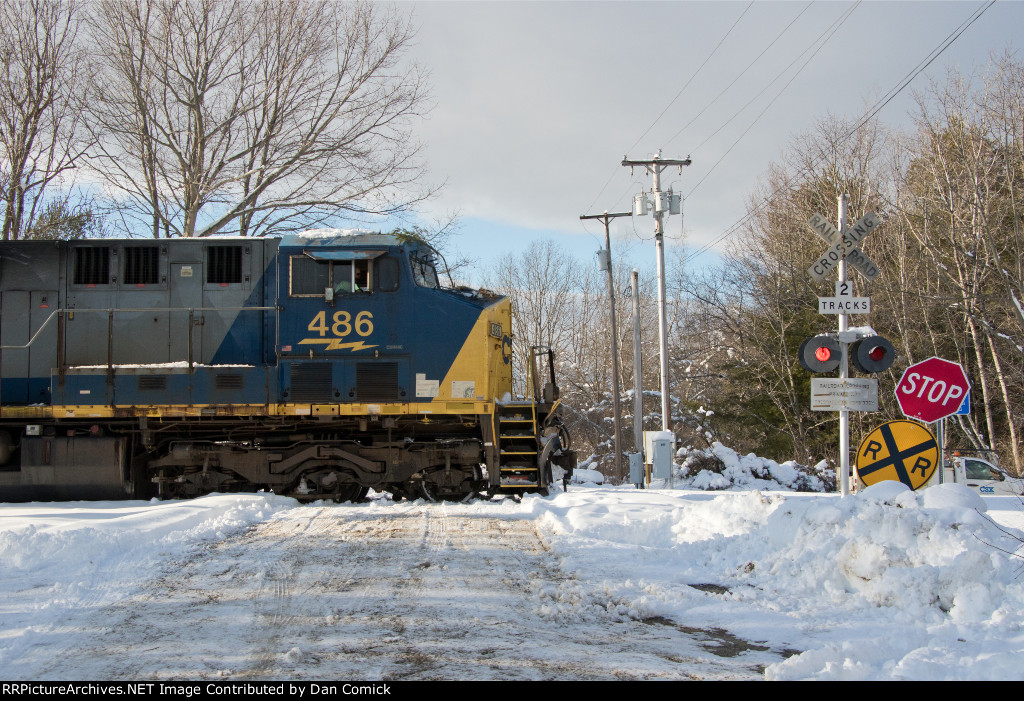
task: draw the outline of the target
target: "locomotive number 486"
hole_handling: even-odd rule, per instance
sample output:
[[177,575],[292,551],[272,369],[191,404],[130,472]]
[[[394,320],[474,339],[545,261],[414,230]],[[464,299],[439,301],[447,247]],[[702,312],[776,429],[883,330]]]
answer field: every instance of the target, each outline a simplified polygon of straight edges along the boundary
[[372,313],[368,311],[362,311],[357,313],[354,320],[349,312],[341,310],[334,313],[331,319],[333,323],[329,327],[326,311],[320,311],[307,326],[309,331],[318,333],[322,337],[328,336],[328,330],[333,336],[341,338],[347,336],[353,332],[362,337],[366,337],[372,334],[373,330]]

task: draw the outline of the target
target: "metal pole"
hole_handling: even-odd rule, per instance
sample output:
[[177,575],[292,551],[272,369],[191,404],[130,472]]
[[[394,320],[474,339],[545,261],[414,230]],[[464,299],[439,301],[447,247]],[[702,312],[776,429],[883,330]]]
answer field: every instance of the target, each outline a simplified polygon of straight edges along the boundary
[[[849,480],[850,460],[849,411],[843,407],[839,412],[840,426],[840,487],[842,496],[848,496],[850,492]],[[845,234],[847,219],[847,193],[839,196],[838,209],[838,227],[841,235]],[[840,379],[844,380],[849,377],[848,354],[848,344],[841,341],[842,354],[840,368]],[[846,281],[846,263],[844,254],[838,266],[839,286],[843,287]],[[848,320],[846,314],[838,314],[838,321],[840,334],[848,330]]]
[[605,232],[605,245],[607,253],[607,284],[611,327],[613,398],[614,454],[615,473],[620,479],[625,475],[622,466],[621,415],[620,400],[619,357],[616,306],[610,245],[609,216],[606,211],[603,221]]
[[632,216],[632,212],[610,214],[605,212],[601,215],[581,215],[580,219],[601,219],[604,225],[605,233],[605,245],[607,253],[607,283],[610,312],[612,354],[612,363],[614,446],[614,457],[615,473],[621,480],[625,475],[622,466],[621,456],[622,452],[621,429],[620,384],[618,364],[619,355],[617,331],[616,300],[614,291],[613,270],[610,246],[610,236],[609,223],[611,218],[626,216]]
[[944,417],[938,421],[936,435],[938,445],[939,461],[939,484],[943,483],[943,476],[945,460],[944,453],[946,417]]
[[650,161],[636,161],[623,158],[622,166],[643,166],[653,173],[653,193],[656,199],[654,215],[655,221],[655,237],[657,253],[659,332],[662,408],[662,429],[671,432],[671,418],[669,402],[669,396],[666,295],[663,229],[664,203],[661,199],[660,180],[661,171],[667,166],[678,166],[681,172],[682,166],[688,166],[692,163],[689,158],[684,160],[662,159],[660,150]]
[[[671,431],[671,419],[669,395],[667,328],[666,276],[664,255],[663,214],[656,202],[654,215],[655,221],[655,230],[658,303],[659,324],[660,373],[662,420],[662,428],[666,431]],[[656,163],[653,169],[653,187],[656,198],[660,192],[660,174],[661,170]],[[653,160],[658,161],[660,157],[660,150]]]
[[643,454],[643,419],[642,372],[640,316],[640,309],[638,285],[639,270],[634,269],[631,274],[633,326],[634,388],[634,435],[635,445],[634,452]]

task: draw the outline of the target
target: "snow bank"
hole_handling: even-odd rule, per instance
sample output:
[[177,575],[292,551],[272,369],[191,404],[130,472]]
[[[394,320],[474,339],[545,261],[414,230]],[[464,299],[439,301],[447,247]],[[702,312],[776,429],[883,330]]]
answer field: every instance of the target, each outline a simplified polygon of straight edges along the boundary
[[715,496],[686,492],[599,489],[559,495],[550,501],[541,520],[564,564],[614,592],[637,616],[666,616],[688,626],[719,627],[779,650],[794,649],[801,652],[767,669],[767,679],[1022,679],[1024,644],[1019,622],[1024,619],[1024,584],[1020,580],[1022,561],[1016,557],[1024,532],[995,525],[985,514],[979,495],[957,485],[918,494],[892,482],[847,498],[778,493],[738,492]]
[[[383,515],[430,508],[461,516],[534,520],[564,578],[558,587],[547,586],[535,592],[543,625],[607,614],[640,620],[669,620],[688,628],[724,631],[783,660],[766,668],[767,679],[1023,679],[1024,562],[1018,556],[1024,535],[1024,506],[1017,497],[982,497],[958,484],[943,485],[915,493],[896,483],[881,483],[850,497],[781,491],[637,490],[631,487],[575,487],[546,498],[528,494],[521,500],[432,505],[376,499],[371,503],[338,507],[338,517],[380,511]],[[0,505],[0,668],[59,638],[69,616],[119,600],[150,579],[170,571],[198,545],[297,506],[293,500],[275,495],[214,495],[191,501]],[[783,465],[765,467],[770,478],[756,475],[761,468],[746,458],[718,451],[734,478],[793,485]]]
[[61,626],[66,611],[100,607],[119,599],[147,579],[158,575],[163,565],[199,542],[222,538],[233,530],[270,517],[274,512],[295,506],[297,502],[284,496],[252,495],[213,495],[189,501],[152,501],[0,504],[0,617],[4,622],[0,639],[0,667],[17,656],[41,636]]
[[[791,460],[781,463],[752,454],[742,455],[716,441],[709,449],[679,448],[673,469],[674,487],[681,489],[696,489],[706,491],[742,490],[832,492],[836,487],[834,470],[823,460],[811,468]],[[592,454],[580,463],[573,475],[573,482],[579,484],[601,484],[604,480],[603,475],[592,467],[600,462],[597,456]],[[659,480],[652,485],[657,488],[664,487],[663,481]]]
[[821,492],[834,491],[835,485],[834,475],[823,462],[813,467],[803,466],[792,460],[779,464],[773,460],[756,456],[752,453],[743,456],[715,441],[711,448],[703,450],[682,447],[676,455],[679,464],[677,484],[683,488],[706,490],[750,489],[776,491],[780,490]]

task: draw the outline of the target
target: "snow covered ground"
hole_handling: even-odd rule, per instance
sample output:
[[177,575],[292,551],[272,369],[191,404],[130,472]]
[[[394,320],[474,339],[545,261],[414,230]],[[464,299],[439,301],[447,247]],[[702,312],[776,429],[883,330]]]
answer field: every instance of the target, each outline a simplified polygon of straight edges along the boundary
[[[369,504],[324,506],[317,517],[350,524],[369,517],[440,513],[456,517],[532,521],[543,542],[542,553],[562,575],[526,590],[538,615],[533,623],[539,635],[553,635],[566,620],[585,618],[588,607],[608,619],[670,622],[681,630],[715,631],[780,653],[763,665],[766,679],[1024,679],[1024,561],[1018,555],[1024,535],[1024,507],[1017,497],[981,497],[960,485],[943,485],[914,493],[895,483],[883,483],[852,496],[747,489],[723,492],[600,486],[574,487],[551,496],[464,504],[394,503],[380,496]],[[215,495],[191,501],[0,505],[0,677],[6,680],[43,676],[48,648],[85,613],[99,611],[127,598],[203,548],[304,508],[288,498],[262,495]],[[71,663],[53,674],[74,680],[94,671]],[[664,676],[676,678],[681,662],[664,656]],[[482,600],[471,614],[486,621],[494,604]],[[231,648],[235,641],[213,639],[203,644]],[[127,661],[123,669],[146,670]]]

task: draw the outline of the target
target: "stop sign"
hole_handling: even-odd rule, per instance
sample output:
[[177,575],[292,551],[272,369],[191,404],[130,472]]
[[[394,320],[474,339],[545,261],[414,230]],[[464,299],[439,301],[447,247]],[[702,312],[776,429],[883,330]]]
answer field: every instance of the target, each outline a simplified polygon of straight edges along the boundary
[[895,394],[901,409],[906,416],[930,423],[956,413],[971,385],[962,366],[956,363],[936,357],[932,357],[907,368],[896,387]]

